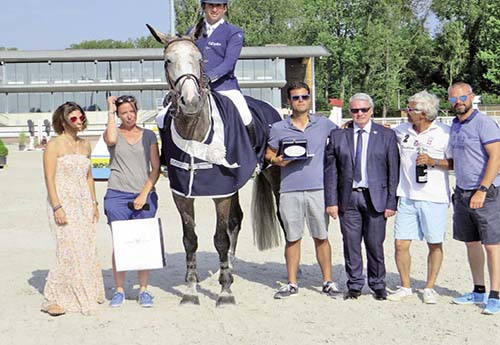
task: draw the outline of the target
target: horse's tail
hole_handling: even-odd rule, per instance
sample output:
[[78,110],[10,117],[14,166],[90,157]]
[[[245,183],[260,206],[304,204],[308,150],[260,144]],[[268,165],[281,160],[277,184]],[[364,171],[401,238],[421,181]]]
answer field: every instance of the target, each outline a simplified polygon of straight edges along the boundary
[[251,208],[252,216],[252,222],[254,241],[260,251],[273,248],[279,246],[281,242],[281,232],[278,225],[272,187],[268,179],[264,176],[265,172],[261,172],[255,177],[252,198],[252,204]]

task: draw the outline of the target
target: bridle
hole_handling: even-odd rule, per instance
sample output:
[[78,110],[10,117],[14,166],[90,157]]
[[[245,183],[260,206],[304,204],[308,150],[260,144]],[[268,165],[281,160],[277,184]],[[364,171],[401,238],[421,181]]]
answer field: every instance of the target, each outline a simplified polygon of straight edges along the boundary
[[[169,100],[172,103],[170,108],[169,115],[175,118],[180,112],[179,102],[178,101],[180,97],[182,89],[186,81],[190,80],[194,81],[198,92],[202,100],[202,103],[200,109],[202,109],[207,98],[207,96],[210,91],[208,85],[205,85],[204,81],[201,77],[203,74],[203,60],[199,60],[200,70],[200,76],[190,73],[182,74],[173,82],[168,71],[168,62],[164,61],[164,67],[166,74],[166,78],[169,84],[170,92],[166,96],[164,100],[164,107]],[[187,41],[198,49],[194,42],[191,38],[183,37],[171,39],[165,47],[165,52],[170,45],[178,42]],[[199,112],[194,113],[182,113],[187,116],[193,116],[198,114]],[[179,91],[177,91],[177,87],[180,83]]]

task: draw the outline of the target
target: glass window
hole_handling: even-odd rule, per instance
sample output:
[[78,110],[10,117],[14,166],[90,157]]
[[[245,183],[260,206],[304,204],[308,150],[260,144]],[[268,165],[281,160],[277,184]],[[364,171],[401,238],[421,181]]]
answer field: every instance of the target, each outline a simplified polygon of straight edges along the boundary
[[28,66],[28,72],[29,76],[28,79],[30,84],[48,84],[50,80],[50,71],[48,62],[43,62],[45,63],[29,63]]
[[144,61],[142,64],[142,80],[145,82],[160,82],[165,81],[165,75],[163,65],[163,61]]
[[52,94],[53,104],[53,110],[54,110],[60,105],[64,103],[63,98],[64,100],[64,96],[62,92],[56,92]]
[[140,81],[140,79],[141,65],[139,61],[124,61],[120,62],[120,72],[121,80],[126,83],[135,83]]
[[164,61],[162,60],[160,61],[153,61],[154,69],[154,77],[155,79],[159,79],[159,81],[166,81],[166,77],[164,67]]
[[114,61],[110,62],[111,67],[110,70],[110,80],[115,81],[121,82],[120,69],[120,62],[117,62]]
[[94,96],[95,97],[94,101],[95,100],[96,107],[102,110],[107,110],[107,97],[112,94],[108,91],[97,91]]
[[286,80],[286,68],[285,59],[277,59],[273,61],[275,62],[274,63],[276,71],[276,79],[279,80]]
[[97,80],[101,82],[108,82],[112,80],[111,75],[111,62],[109,61],[99,61],[97,64]]
[[62,63],[62,70],[63,80],[68,81],[71,83],[74,83],[76,78],[75,77],[74,71],[74,67],[73,63]]
[[253,62],[253,66],[256,80],[266,80],[266,71],[265,60],[254,60]]
[[159,109],[163,107],[163,101],[166,92],[161,90],[154,90],[153,93],[153,97],[154,103],[153,103],[151,108],[149,109]]
[[30,93],[26,95],[28,96],[28,102],[29,112],[32,113],[38,112],[36,113],[42,112],[41,105],[41,98],[40,93]]
[[53,112],[55,109],[52,104],[52,95],[49,93],[40,93],[40,108],[42,112]]
[[6,113],[8,112],[7,105],[7,95],[5,93],[1,93],[3,94],[0,94],[0,113]]
[[28,79],[28,68],[26,63],[14,63],[10,64],[5,64],[5,74],[6,84],[16,85],[21,84],[26,84]]
[[68,84],[72,83],[73,77],[73,72],[71,63],[53,62],[51,68],[52,66],[52,79],[54,84]]
[[78,83],[90,83],[94,82],[96,73],[95,72],[95,64],[92,62],[73,62],[74,76],[77,84]]
[[253,60],[241,60],[242,65],[241,72],[241,80],[254,80],[254,73]]

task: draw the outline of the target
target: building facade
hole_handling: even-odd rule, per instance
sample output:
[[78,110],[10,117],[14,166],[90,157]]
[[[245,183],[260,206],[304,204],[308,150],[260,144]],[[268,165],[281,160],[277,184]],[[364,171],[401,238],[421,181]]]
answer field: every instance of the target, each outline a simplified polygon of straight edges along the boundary
[[[50,113],[59,105],[66,101],[75,101],[88,111],[97,111],[106,110],[106,98],[110,95],[130,94],[137,97],[142,110],[156,110],[161,103],[166,85],[162,49],[101,49],[97,50],[29,51],[0,51],[0,114],[9,115],[21,113]],[[314,91],[314,59],[329,55],[326,49],[320,46],[268,46],[264,47],[245,47],[237,64],[236,73],[243,93],[268,102],[281,109],[286,99],[282,89],[290,79],[306,81]]]

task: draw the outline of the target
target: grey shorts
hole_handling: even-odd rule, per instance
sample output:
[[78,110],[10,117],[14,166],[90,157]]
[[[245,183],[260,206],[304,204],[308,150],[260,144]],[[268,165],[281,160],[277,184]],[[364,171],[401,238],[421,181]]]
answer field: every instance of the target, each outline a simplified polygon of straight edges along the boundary
[[329,236],[327,230],[329,222],[329,218],[325,211],[324,190],[311,190],[309,191],[303,191],[280,193],[280,214],[284,224],[287,242],[291,242],[299,240],[303,237],[304,229],[304,223],[306,224],[312,237],[319,239],[325,239]]
[[453,220],[453,238],[460,241],[467,242],[471,242],[480,241],[484,244],[495,244],[500,243],[500,196],[498,187],[491,186],[487,192],[485,201],[483,207],[479,209],[472,209],[469,207],[470,199],[475,191],[464,190],[459,187],[455,188],[455,192],[452,199],[454,209]]

